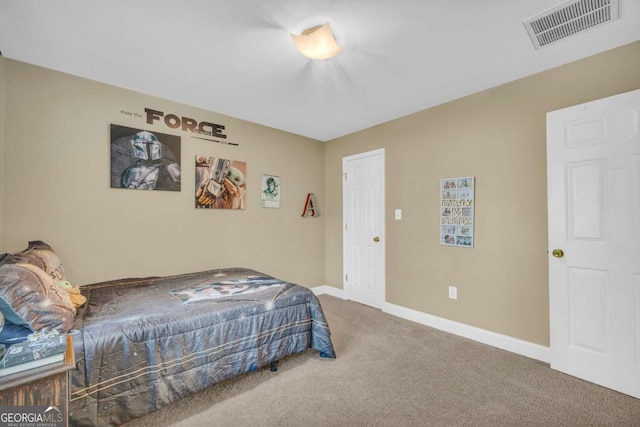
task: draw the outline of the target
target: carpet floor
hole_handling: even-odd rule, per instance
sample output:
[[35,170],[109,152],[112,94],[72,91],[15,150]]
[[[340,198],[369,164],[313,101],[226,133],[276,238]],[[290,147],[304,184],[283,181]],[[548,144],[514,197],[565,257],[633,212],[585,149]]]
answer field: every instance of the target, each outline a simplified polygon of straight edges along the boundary
[[224,382],[129,423],[128,427],[197,426],[594,426],[640,426],[640,400],[552,370],[548,364],[392,316],[372,308],[326,295],[319,297],[330,327],[337,358],[333,360],[321,358],[312,350],[282,359],[277,372],[271,372],[268,367]]

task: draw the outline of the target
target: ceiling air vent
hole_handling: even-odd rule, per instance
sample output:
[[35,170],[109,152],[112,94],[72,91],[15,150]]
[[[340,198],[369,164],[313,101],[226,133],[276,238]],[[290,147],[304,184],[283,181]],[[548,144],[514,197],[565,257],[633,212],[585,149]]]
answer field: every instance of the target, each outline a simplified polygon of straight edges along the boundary
[[618,0],[572,0],[526,20],[523,23],[536,49],[539,49],[560,40],[594,27],[618,19]]

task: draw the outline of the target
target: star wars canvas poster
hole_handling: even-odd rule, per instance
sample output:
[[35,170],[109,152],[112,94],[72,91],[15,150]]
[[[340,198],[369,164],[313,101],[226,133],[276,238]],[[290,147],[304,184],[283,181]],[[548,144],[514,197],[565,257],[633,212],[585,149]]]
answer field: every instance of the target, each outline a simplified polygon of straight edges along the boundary
[[181,138],[177,136],[111,124],[110,133],[111,171],[111,187],[144,190],[154,190],[181,191],[181,171],[180,148]]
[[463,177],[457,178],[441,179],[441,189],[440,219],[440,244],[442,245],[473,248],[474,244],[474,191],[475,181],[474,177]]
[[195,207],[199,209],[239,209],[244,210],[246,205],[246,163],[227,159],[197,155],[196,160],[195,193]]

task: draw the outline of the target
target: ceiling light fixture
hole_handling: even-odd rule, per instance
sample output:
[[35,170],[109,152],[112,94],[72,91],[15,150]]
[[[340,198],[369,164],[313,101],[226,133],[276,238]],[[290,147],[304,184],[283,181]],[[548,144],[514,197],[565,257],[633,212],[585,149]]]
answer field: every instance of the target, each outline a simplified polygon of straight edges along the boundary
[[318,60],[326,60],[334,57],[343,50],[337,43],[330,28],[329,23],[319,26],[315,26],[311,28],[304,30],[301,35],[290,34],[296,47],[301,54],[308,58]]

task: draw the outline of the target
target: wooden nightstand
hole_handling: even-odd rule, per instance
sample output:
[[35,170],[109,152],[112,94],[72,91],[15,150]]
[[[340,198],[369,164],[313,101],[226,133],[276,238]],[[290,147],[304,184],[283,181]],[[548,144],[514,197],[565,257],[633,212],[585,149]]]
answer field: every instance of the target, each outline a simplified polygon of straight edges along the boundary
[[64,414],[65,421],[64,426],[68,425],[69,377],[69,371],[75,369],[75,361],[72,336],[68,334],[67,339],[67,346],[64,361],[5,376],[0,379],[0,406],[10,407],[14,406],[55,406]]

